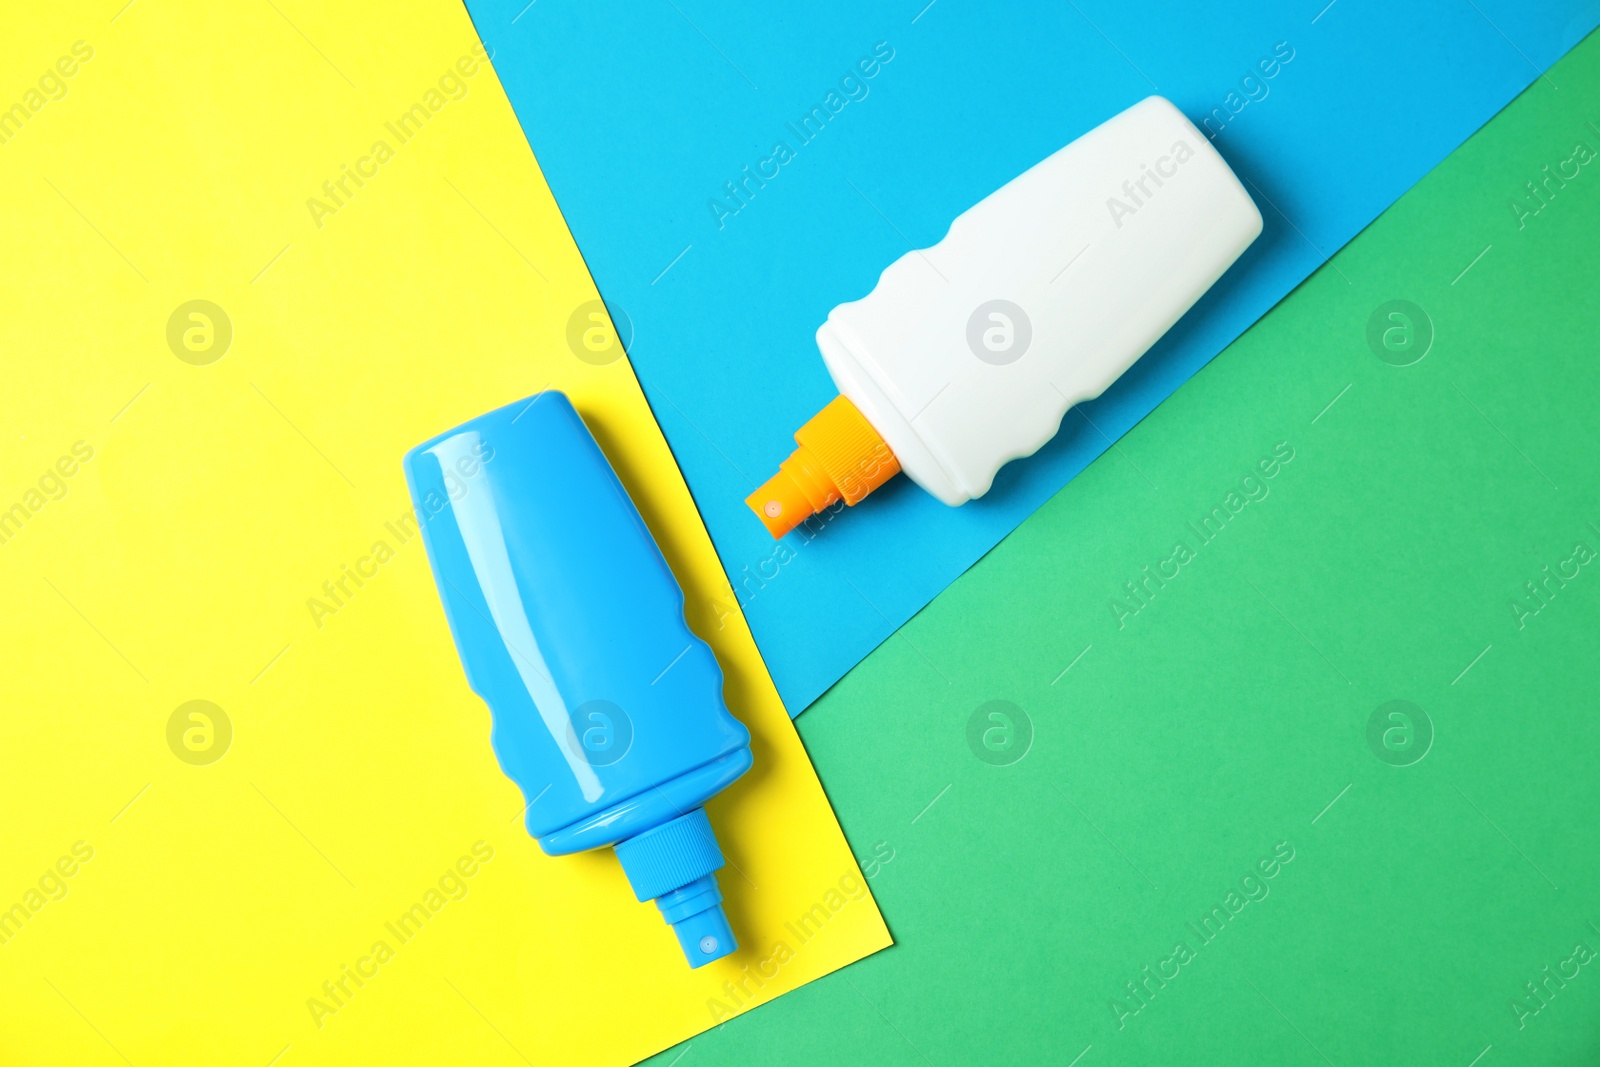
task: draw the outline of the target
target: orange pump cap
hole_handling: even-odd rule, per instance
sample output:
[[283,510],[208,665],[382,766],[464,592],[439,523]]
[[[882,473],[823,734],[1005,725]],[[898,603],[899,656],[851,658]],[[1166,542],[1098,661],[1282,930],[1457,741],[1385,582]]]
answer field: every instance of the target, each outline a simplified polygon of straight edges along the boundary
[[807,518],[841,499],[852,506],[901,470],[899,463],[880,435],[847,397],[839,395],[795,433],[797,448],[768,481],[745,500],[774,538],[780,538]]

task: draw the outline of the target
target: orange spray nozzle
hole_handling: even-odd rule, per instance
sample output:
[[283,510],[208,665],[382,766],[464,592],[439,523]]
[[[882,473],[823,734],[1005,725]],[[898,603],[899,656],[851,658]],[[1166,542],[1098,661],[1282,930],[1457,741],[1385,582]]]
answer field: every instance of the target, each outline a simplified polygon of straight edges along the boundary
[[846,396],[836,397],[795,433],[797,447],[775,475],[745,500],[774,538],[780,538],[807,518],[841,499],[852,506],[901,470],[898,461],[880,435]]

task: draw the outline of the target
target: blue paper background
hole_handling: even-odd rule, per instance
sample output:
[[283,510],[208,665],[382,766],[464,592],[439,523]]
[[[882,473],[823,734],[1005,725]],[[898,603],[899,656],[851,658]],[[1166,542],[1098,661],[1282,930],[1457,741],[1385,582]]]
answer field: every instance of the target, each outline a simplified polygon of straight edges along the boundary
[[[1356,0],[1201,5],[1091,0],[981,4],[958,0],[864,3],[833,0],[777,10],[721,0],[468,0],[467,6],[604,298],[633,322],[630,356],[708,527],[786,705],[796,715],[1361,229],[1600,22],[1598,0],[1384,3]],[[1103,397],[1066,416],[1057,439],[1032,458],[1008,465],[985,498],[951,510],[900,477],[810,539],[791,534],[786,561],[742,500],[790,453],[793,431],[836,394],[812,338],[833,305],[865,295],[894,258],[939,240],[956,214],[1083,132],[1154,91],[1169,98],[1198,124],[1282,41],[1295,55],[1212,141],[1255,195],[1267,224],[1263,236],[1207,297]],[[809,144],[787,126],[823,100],[882,41],[895,55]],[[796,155],[721,227],[708,204],[782,140]],[[1298,374],[1296,352],[1283,351],[1283,374]]]

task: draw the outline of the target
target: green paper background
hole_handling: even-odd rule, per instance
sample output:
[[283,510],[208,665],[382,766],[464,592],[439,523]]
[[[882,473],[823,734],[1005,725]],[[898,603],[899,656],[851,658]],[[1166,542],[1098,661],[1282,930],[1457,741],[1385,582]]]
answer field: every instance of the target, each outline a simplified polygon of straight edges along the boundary
[[[656,1063],[1082,1064],[1578,1064],[1600,1060],[1600,957],[1520,1021],[1510,1002],[1585,945],[1600,952],[1600,852],[1596,849],[1600,560],[1568,563],[1578,542],[1600,549],[1600,158],[1581,166],[1538,213],[1520,219],[1511,204],[1583,144],[1600,151],[1600,36],[1590,38],[811,708],[798,723],[898,945],[656,1058]],[[1435,336],[1424,358],[1405,367],[1381,360],[1367,342],[1369,318],[1392,299],[1419,305]],[[969,719],[990,701],[1012,701],[1032,725],[1027,753],[1008,766],[986,763],[969,744]],[[1388,700],[1413,701],[1432,724],[1432,746],[1410,766],[1383,761],[1419,754],[1369,742],[1368,719]],[[1190,929],[1264,858],[1291,846],[1294,854],[1209,944]],[[1294,452],[1207,544],[1191,528],[1277,448]],[[1111,1003],[1182,940],[1194,957],[1120,1025]],[[1194,555],[1129,618],[1109,605],[1182,542]],[[1524,583],[1545,580],[1545,567],[1578,571],[1536,613]]]

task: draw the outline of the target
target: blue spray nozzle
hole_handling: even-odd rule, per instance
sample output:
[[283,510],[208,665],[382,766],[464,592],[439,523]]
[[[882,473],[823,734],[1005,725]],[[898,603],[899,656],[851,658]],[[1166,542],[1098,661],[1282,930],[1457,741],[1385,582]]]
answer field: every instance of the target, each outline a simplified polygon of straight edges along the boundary
[[[715,874],[706,876],[692,886],[657,899],[656,903],[670,923],[690,966],[694,968],[731,954],[737,950],[738,945],[721,903],[722,898]],[[682,893],[690,893],[698,897],[712,897],[710,906],[674,921],[669,917],[680,909],[672,899]]]
[[690,966],[697,967],[737,951],[737,943],[722,907],[723,898],[715,873],[725,862],[703,807],[615,845],[615,851],[639,902],[654,899],[665,920],[672,926]]

